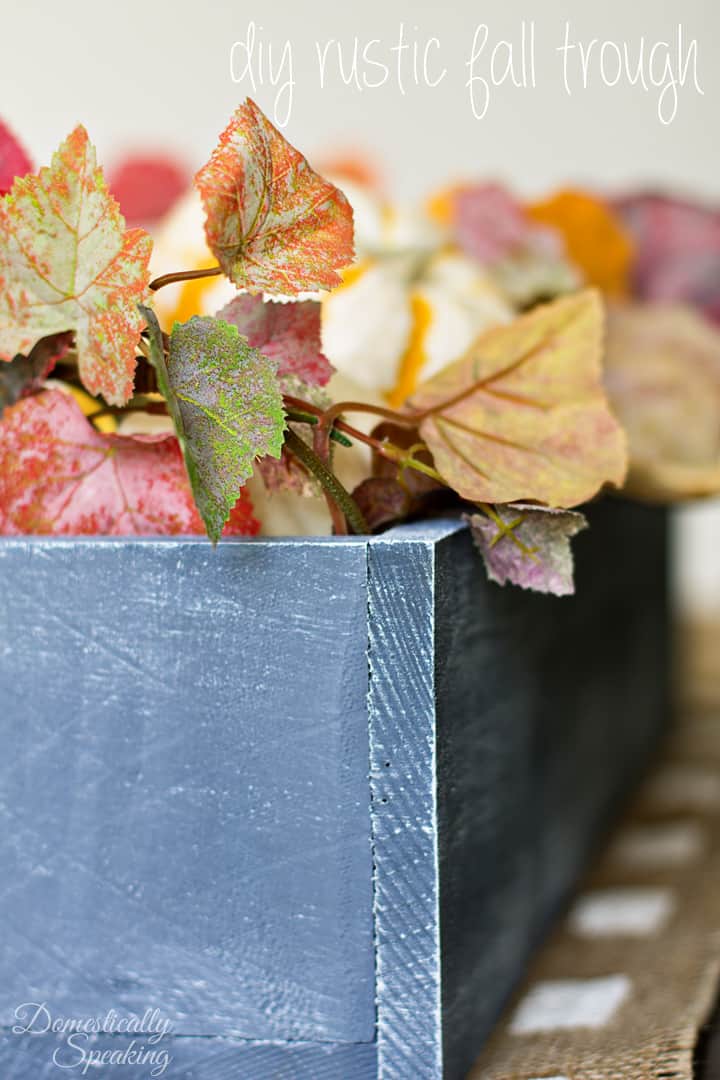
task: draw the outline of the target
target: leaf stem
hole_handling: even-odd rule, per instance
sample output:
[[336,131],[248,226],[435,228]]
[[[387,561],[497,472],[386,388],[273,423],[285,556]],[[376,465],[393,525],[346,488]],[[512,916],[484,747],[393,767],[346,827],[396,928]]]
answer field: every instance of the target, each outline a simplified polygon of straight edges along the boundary
[[[439,483],[449,486],[435,469],[414,457],[412,453],[391,443],[377,439],[345,422],[337,419],[328,436],[334,439],[336,432],[343,433],[372,448],[381,456],[405,468],[413,468]],[[311,416],[317,425],[323,416],[323,410],[311,403],[289,395],[284,395],[284,404],[290,412],[303,413]]]
[[[319,421],[319,416],[304,410],[290,408],[286,408],[286,418],[291,421],[307,424],[311,426],[316,426]],[[352,441],[340,432],[335,426],[330,432],[330,439],[346,447],[352,447]]]
[[121,416],[131,412],[144,412],[156,415],[167,415],[167,409],[166,402],[147,395],[136,395],[128,404],[123,406],[103,405],[87,415],[87,419],[91,421],[106,416]]
[[321,414],[320,423],[324,426],[331,426],[342,414],[355,412],[376,415],[400,426],[415,427],[420,414],[403,413],[384,407],[357,401],[346,401],[333,404]]
[[215,276],[222,274],[222,268],[218,265],[213,267],[182,271],[170,273],[160,276],[151,281],[149,285],[149,289],[154,292],[168,285],[180,282]]
[[365,536],[370,531],[363,515],[353,498],[318,455],[290,428],[286,431],[285,444],[288,450],[318,479],[327,495],[331,497],[336,506],[341,510],[354,533]]

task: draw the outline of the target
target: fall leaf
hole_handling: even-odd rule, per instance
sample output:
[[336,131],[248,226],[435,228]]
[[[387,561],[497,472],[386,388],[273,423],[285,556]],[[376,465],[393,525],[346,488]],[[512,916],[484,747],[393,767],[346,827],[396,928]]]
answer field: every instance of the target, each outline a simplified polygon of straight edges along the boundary
[[453,363],[423,385],[408,403],[409,412],[417,412],[420,435],[432,453],[437,471],[458,494],[472,502],[503,503],[527,499],[561,507],[575,506],[593,497],[606,484],[621,485],[626,471],[625,436],[609,409],[601,379],[601,359],[603,339],[603,308],[597,292],[586,291],[531,310],[508,326],[497,327],[482,335],[460,360]]
[[[7,410],[0,426],[0,533],[6,535],[29,534],[86,534],[125,535],[202,533],[202,523],[196,510],[177,441],[174,436],[131,436],[103,435],[94,429],[71,396],[60,390],[49,390],[22,400]],[[241,535],[254,535],[259,528],[247,495],[242,492],[227,531]]]
[[173,208],[189,188],[190,178],[185,167],[171,155],[156,153],[139,153],[129,155],[123,159],[109,175],[109,186],[112,194],[118,201],[122,214],[130,225],[146,225],[158,222]]
[[333,368],[323,353],[321,343],[321,305],[314,301],[290,302],[264,301],[261,296],[244,294],[238,296],[217,313],[218,318],[237,327],[241,334],[246,337],[250,346],[258,349],[277,363],[278,378],[293,376],[310,386],[325,386],[333,372]]
[[455,240],[465,253],[485,266],[503,295],[518,308],[523,309],[576,289],[581,284],[577,270],[567,261],[563,238],[557,231],[533,222],[523,206],[505,187],[494,184],[478,184],[458,187],[449,194],[449,214]]
[[720,491],[720,332],[690,307],[681,305],[641,304],[612,306],[609,310],[605,373],[606,386],[613,407],[629,436],[630,464],[625,490],[632,496],[653,501],[668,501],[711,495]]
[[195,500],[212,542],[217,542],[245,480],[252,475],[255,459],[264,455],[279,457],[283,446],[284,418],[281,394],[273,361],[248,345],[236,327],[215,318],[194,316],[187,323],[175,325],[169,340],[169,353],[166,360],[161,331],[153,312],[142,308],[150,330],[151,358],[156,369],[159,387],[165,398],[178,435]]
[[486,512],[466,516],[475,542],[482,555],[489,578],[500,585],[510,583],[539,592],[560,596],[574,594],[573,563],[570,539],[588,526],[585,518],[581,513],[527,504],[518,503],[502,506],[488,507]]
[[[259,459],[257,463],[257,469],[262,479],[266,489],[271,495],[278,492],[286,491],[305,498],[317,496],[321,491],[317,482],[304,468],[293,455],[283,448],[279,459],[268,456]],[[303,425],[290,425],[298,436],[310,442],[302,429]]]
[[12,360],[16,354],[26,352],[39,338],[57,332],[74,330],[80,378],[90,393],[103,395],[110,404],[122,405],[132,396],[137,344],[143,324],[136,305],[146,294],[151,240],[141,229],[124,231],[124,221],[96,163],[96,154],[84,128],[78,126],[53,157],[52,164],[38,174],[15,180],[11,192],[0,203],[0,359]]
[[291,295],[304,291],[333,288],[342,281],[337,271],[353,261],[353,233],[352,210],[346,198],[336,187],[316,174],[302,155],[290,145],[250,98],[237,109],[208,163],[195,177],[206,212],[206,238],[225,274],[240,288]]
[[0,197],[6,195],[10,190],[16,177],[22,177],[32,170],[32,164],[26,152],[13,134],[4,123],[0,120]]
[[[283,491],[307,498],[322,495],[322,486],[314,476],[308,472],[298,459],[284,447],[279,458],[266,456],[257,460],[257,470],[262,479],[266,489],[271,495]],[[292,374],[279,379],[282,392],[305,401],[323,410],[328,409],[333,402],[323,387],[310,385]],[[312,449],[313,443],[313,429],[305,422],[288,422],[287,426]],[[331,441],[329,463],[332,468],[333,457]]]
[[595,286],[613,297],[627,295],[634,250],[631,237],[609,204],[582,191],[564,190],[548,199],[526,206],[526,212],[532,221],[556,230],[564,239],[567,256],[582,272],[588,285]]
[[407,517],[413,507],[413,498],[405,487],[396,479],[389,477],[368,477],[354,489],[352,496],[362,513],[371,532]]
[[[449,499],[457,501],[447,487],[431,476],[407,464],[403,465],[374,451],[372,458],[372,474],[354,488],[353,497],[363,513],[369,527],[373,531],[412,516],[417,517],[446,505]],[[373,438],[403,450],[416,461],[432,467],[432,458],[423,446],[417,430],[383,420],[372,430]]]
[[519,202],[504,188],[495,183],[459,187],[453,195],[453,218],[456,238],[461,248],[469,255],[483,263],[493,263],[525,247],[534,232],[548,232],[537,228],[530,219]]
[[12,360],[0,365],[0,418],[6,408],[28,394],[38,390],[53,370],[57,361],[68,351],[72,343],[72,334],[67,332],[49,336],[38,341],[28,356],[18,355]]
[[720,208],[652,193],[639,193],[616,200],[614,206],[634,241],[637,254],[633,269],[633,289],[638,298],[658,301],[691,303],[716,323],[720,323]]

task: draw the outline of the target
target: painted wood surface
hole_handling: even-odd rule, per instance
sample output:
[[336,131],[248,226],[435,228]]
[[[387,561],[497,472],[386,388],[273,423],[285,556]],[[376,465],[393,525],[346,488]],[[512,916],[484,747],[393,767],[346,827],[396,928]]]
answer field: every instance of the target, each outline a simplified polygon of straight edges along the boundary
[[434,565],[436,545],[459,527],[425,525],[421,531],[416,525],[396,529],[390,538],[372,543],[369,554],[369,706],[377,964],[378,1068],[383,1080],[409,1080],[414,1077],[442,1075],[440,939],[436,766],[435,597]]
[[109,1008],[139,1012],[157,1006],[179,1035],[233,1035],[248,1039],[371,1042],[375,1027],[371,860],[369,840],[365,544],[223,544],[214,552],[206,543],[17,542],[0,544],[2,635],[0,693],[3,756],[0,765],[0,919],[4,933],[0,971],[0,1016],[5,1027],[30,987],[62,1015],[93,1016]]
[[[592,508],[592,530],[577,539],[579,597],[558,601],[488,584],[465,529],[456,521],[406,526],[374,539],[229,542],[212,551],[203,541],[0,541],[0,874],[0,1076],[13,1080],[51,1080],[53,1042],[12,1034],[13,1010],[24,1001],[47,998],[56,1015],[80,1017],[157,1007],[172,1021],[167,1076],[183,1080],[457,1080],[464,1075],[543,929],[578,872],[609,814],[646,761],[664,724],[667,663],[666,522],[661,512],[610,502]],[[106,1075],[146,1080],[147,1070],[118,1065]]]
[[[157,1050],[166,1048],[170,1059],[160,1076],[168,1080],[365,1080],[377,1076],[377,1056],[375,1043],[339,1044],[307,1043],[249,1043],[234,1039],[217,1037],[205,1038],[179,1036],[162,1040]],[[56,1080],[60,1077],[83,1077],[80,1067],[69,1068],[81,1060],[79,1051],[61,1040],[28,1036],[20,1038],[11,1034],[0,1037],[0,1074],[4,1080]],[[95,1080],[151,1080],[151,1068],[162,1068],[162,1061],[155,1057],[154,1064],[113,1064],[89,1068],[86,1075]],[[95,1053],[130,1052],[132,1041],[126,1036],[116,1035],[108,1038],[93,1039],[88,1045]],[[52,1058],[56,1051],[58,1065]]]
[[454,534],[437,545],[435,553],[435,666],[444,1050],[445,1076],[460,1079],[470,1067],[515,982],[512,973],[521,969],[581,872],[601,834],[648,763],[667,725],[669,692],[668,531],[665,511],[609,500],[589,508],[590,529],[575,541],[577,594],[571,598],[555,598],[490,587],[473,572],[467,534]]

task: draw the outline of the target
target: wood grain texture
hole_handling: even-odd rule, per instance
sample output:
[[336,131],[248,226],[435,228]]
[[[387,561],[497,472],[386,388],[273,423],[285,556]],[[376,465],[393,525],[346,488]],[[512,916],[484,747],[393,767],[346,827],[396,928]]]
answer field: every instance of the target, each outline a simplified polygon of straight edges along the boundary
[[[168,1080],[365,1080],[377,1076],[377,1056],[375,1043],[341,1044],[299,1043],[247,1043],[227,1038],[172,1037],[163,1040],[158,1046],[167,1050],[170,1060],[162,1076]],[[67,1066],[78,1060],[78,1051],[44,1037],[0,1036],[0,1074],[4,1080],[56,1080],[60,1076],[83,1076],[79,1068],[62,1070],[53,1061],[54,1050],[58,1049],[58,1062]],[[150,1080],[149,1065],[116,1064],[105,1066],[100,1072],[93,1066],[86,1075],[111,1080]],[[94,1039],[90,1045],[96,1052],[126,1050],[129,1046],[128,1037],[116,1036]]]
[[[80,1017],[158,1007],[171,1022],[172,1080],[461,1080],[522,971],[527,956],[575,878],[608,817],[649,756],[665,722],[667,694],[667,527],[662,512],[610,501],[591,508],[591,530],[578,538],[578,597],[559,600],[489,584],[465,529],[456,520],[409,525],[372,539],[223,542],[214,553],[204,541],[3,540],[0,544],[0,922],[0,1076],[11,1080],[51,1080],[52,1044],[11,1034],[15,1007],[28,1000],[49,1000],[55,1014]],[[137,1079],[124,1065],[108,1075]]]
[[442,1075],[439,889],[435,762],[436,688],[434,551],[441,538],[458,530],[458,523],[426,524],[402,527],[370,544],[368,578],[370,684],[368,706],[370,727],[372,819],[374,860],[379,1074],[384,1080],[418,1080]]
[[365,543],[223,543],[215,552],[203,542],[68,542],[28,540],[0,544],[0,712],[4,750],[0,767],[0,917],[4,930],[0,962],[0,1016],[5,1027],[30,988],[62,1015],[93,1016],[110,1008],[140,1013],[157,1006],[179,1035],[235,1035],[243,1038],[371,1042],[375,1025],[368,772]]

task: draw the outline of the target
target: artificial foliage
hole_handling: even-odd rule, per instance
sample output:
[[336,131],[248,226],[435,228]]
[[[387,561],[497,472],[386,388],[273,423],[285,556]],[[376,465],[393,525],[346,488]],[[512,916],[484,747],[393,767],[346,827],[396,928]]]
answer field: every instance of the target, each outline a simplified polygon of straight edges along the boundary
[[304,156],[291,146],[250,99],[238,108],[206,166],[197,174],[196,181],[206,212],[205,230],[208,244],[223,271],[239,287],[254,293],[265,291],[292,295],[309,290],[332,287],[341,283],[338,272],[353,259],[352,209],[343,193],[312,170]]
[[[255,535],[261,528],[246,483],[302,499],[324,494],[335,533],[377,531],[406,518],[463,509],[491,580],[562,595],[573,591],[571,539],[587,526],[580,507],[606,491],[662,501],[720,490],[720,332],[707,320],[719,311],[717,214],[652,194],[612,201],[572,190],[527,205],[497,184],[469,184],[446,191],[429,205],[420,240],[413,244],[380,208],[370,243],[354,224],[352,203],[372,205],[366,192],[353,199],[312,167],[249,99],[239,106],[195,183],[204,220],[206,264],[168,267],[151,281],[151,236],[140,226],[128,229],[83,127],[76,127],[38,174],[10,129],[0,124],[0,410],[0,532],[7,534],[162,534]],[[177,169],[155,199],[143,198],[142,165],[135,163],[131,182],[116,183],[139,217],[141,207],[166,210],[180,181]],[[351,488],[342,481],[342,456],[360,448],[370,455],[363,474]],[[226,279],[232,295],[211,314],[199,303],[207,281]],[[183,318],[165,320],[161,296],[180,287]],[[350,399],[331,397],[335,368],[361,390]],[[144,419],[175,429],[144,433],[128,424]],[[147,164],[148,185],[166,173],[156,157]],[[661,295],[675,304],[660,311],[649,302]],[[672,249],[679,251],[680,277],[672,277]],[[703,282],[696,273],[696,253],[708,273]]]
[[96,162],[95,151],[84,128],[79,125],[61,145],[48,168],[41,169],[38,175],[17,179],[0,204],[0,358],[7,361],[31,348],[40,338],[58,332],[73,331],[80,379],[90,394],[101,394],[109,404],[124,405],[132,395],[138,337],[144,323],[137,307],[147,292],[151,238],[141,229],[128,230]]
[[186,324],[175,324],[166,346],[156,317],[150,309],[141,308],[149,329],[150,359],[157,373],[158,385],[174,423],[184,458],[194,497],[210,538],[217,543],[245,481],[252,475],[255,460],[266,455],[278,458],[282,450],[285,421],[276,363],[257,349],[252,348],[234,325],[217,318],[194,316]]

